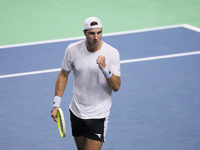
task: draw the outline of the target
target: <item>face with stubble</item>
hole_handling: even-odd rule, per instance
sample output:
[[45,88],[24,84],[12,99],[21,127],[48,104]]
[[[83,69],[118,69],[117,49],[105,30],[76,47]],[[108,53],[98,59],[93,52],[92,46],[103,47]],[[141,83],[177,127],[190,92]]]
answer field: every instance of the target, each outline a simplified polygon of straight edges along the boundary
[[86,44],[88,51],[93,52],[97,51],[101,48],[102,42],[101,40],[102,36],[102,29],[100,28],[96,28],[94,29],[84,30],[84,34],[86,37]]

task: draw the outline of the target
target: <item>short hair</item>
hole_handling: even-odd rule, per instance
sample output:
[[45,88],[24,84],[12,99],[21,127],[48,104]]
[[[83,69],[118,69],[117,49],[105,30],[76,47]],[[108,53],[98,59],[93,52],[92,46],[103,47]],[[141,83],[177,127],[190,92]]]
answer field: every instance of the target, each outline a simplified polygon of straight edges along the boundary
[[94,21],[92,22],[91,22],[90,26],[98,25],[98,23]]
[[[91,22],[90,26],[94,26],[99,24],[98,23],[94,21],[92,22]],[[89,29],[85,29],[86,33]]]

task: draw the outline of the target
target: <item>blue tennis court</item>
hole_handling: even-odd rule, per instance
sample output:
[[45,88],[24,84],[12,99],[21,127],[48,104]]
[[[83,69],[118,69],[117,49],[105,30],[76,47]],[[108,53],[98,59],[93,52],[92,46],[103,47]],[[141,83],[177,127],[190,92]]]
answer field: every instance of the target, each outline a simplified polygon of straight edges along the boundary
[[[195,150],[200,149],[200,71],[200,31],[181,24],[180,26],[159,28],[140,31],[135,31],[105,35],[103,40],[119,50],[121,59],[122,85],[120,90],[112,96],[113,101],[108,130],[106,138],[107,139],[102,148],[104,150],[178,150]],[[61,106],[65,115],[67,133],[66,138],[61,138],[57,129],[57,125],[50,116],[50,112],[54,95],[54,89],[56,80],[66,47],[71,43],[80,39],[52,42],[36,44],[27,44],[19,46],[0,47],[0,97],[1,101],[0,110],[0,143],[1,149],[8,150],[42,150],[67,149],[72,150],[76,149],[74,141],[71,135],[71,131],[68,106],[72,97],[73,78],[71,73],[62,101]]]

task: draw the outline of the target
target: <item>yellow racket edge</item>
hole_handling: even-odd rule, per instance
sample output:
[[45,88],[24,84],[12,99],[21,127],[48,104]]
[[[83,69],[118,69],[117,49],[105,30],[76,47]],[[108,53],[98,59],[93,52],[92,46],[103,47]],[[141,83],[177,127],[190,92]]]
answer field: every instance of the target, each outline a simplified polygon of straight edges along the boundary
[[[62,138],[64,138],[66,135],[66,128],[65,123],[64,116],[63,112],[61,108],[58,108],[57,111],[57,115],[56,113],[57,118],[57,122],[59,131]],[[62,131],[60,118],[61,117],[63,129],[63,131]],[[60,114],[60,117],[59,116]]]

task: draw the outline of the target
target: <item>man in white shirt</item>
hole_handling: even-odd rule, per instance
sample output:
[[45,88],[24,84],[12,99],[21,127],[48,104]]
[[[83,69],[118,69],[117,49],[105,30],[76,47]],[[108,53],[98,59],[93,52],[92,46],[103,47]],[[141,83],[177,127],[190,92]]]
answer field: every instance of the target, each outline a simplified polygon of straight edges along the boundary
[[67,48],[65,54],[62,64],[62,69],[57,79],[56,84],[54,101],[53,106],[52,117],[56,122],[56,111],[60,106],[61,98],[64,92],[68,80],[68,76],[71,71],[73,71],[74,80],[73,93],[73,97],[70,106],[70,116],[71,120],[72,132],[78,150],[100,150],[102,145],[105,140],[105,136],[107,128],[111,105],[112,105],[111,96],[113,90],[115,92],[119,90],[121,84],[120,75],[120,60],[119,53],[117,50],[101,40],[102,36],[102,23],[97,17],[91,17],[86,19],[83,32],[87,39],[74,43],[70,44]]

